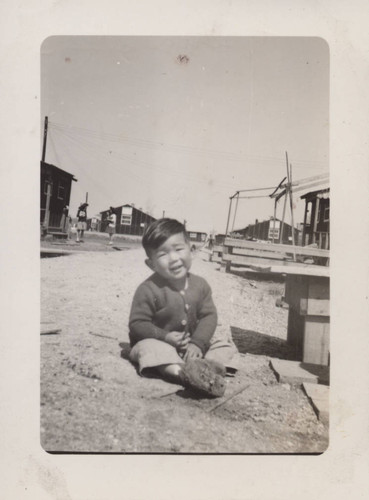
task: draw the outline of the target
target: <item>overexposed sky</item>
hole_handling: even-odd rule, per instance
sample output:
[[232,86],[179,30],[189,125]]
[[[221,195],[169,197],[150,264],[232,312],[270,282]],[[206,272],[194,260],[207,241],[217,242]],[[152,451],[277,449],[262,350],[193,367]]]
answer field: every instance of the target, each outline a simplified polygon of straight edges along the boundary
[[[294,181],[328,172],[329,124],[329,48],[321,38],[289,37],[111,37],[66,36],[46,38],[41,48],[41,128],[44,116],[50,117],[46,160],[75,175],[79,181],[72,184],[71,212],[73,216],[88,192],[90,216],[109,207],[132,203],[157,217],[164,215],[188,221],[188,229],[225,232],[230,197],[238,190],[276,186],[286,174],[286,150],[292,165]],[[238,228],[273,215],[274,202],[268,198],[240,200],[234,228]],[[304,202],[296,199],[295,222],[301,222]],[[253,194],[270,194],[273,189]],[[281,201],[277,216],[282,217]]]

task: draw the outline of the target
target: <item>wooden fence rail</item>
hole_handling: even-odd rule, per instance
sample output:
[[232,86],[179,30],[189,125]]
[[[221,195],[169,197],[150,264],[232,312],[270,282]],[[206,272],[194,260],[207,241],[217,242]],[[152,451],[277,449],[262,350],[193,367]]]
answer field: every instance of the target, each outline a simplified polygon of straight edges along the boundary
[[[302,265],[306,259],[313,260],[313,264],[328,265],[329,261],[329,250],[325,250],[317,248],[268,243],[226,238],[223,245],[215,245],[213,248],[212,261],[221,263],[221,268],[227,272],[229,272],[231,265],[241,265],[246,267],[259,266],[271,266],[280,265],[284,266],[293,265],[295,266]],[[294,260],[296,255],[296,261]]]

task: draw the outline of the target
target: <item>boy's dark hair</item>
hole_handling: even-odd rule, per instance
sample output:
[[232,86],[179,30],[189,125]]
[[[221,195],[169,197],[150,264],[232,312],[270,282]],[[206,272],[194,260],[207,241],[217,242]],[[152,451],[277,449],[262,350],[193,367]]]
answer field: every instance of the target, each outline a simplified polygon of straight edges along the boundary
[[150,252],[160,247],[167,239],[176,234],[183,233],[185,240],[189,241],[185,226],[177,220],[168,218],[162,218],[153,222],[145,229],[142,240],[142,244],[148,257],[150,257]]

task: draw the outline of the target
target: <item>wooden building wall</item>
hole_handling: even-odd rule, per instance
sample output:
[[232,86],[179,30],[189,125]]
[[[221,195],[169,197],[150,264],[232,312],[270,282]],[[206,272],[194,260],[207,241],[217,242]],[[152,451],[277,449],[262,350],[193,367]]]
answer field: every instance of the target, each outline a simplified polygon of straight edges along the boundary
[[41,173],[40,180],[40,223],[42,224],[44,220],[47,198],[47,187],[49,183],[51,186],[51,195],[49,208],[50,212],[49,221],[49,227],[59,227],[60,225],[62,215],[62,211],[65,206],[70,204],[71,188],[73,177],[73,175],[53,165],[44,162],[40,162]]
[[[125,234],[141,236],[143,233],[146,226],[157,219],[131,205],[127,204],[119,207],[115,207],[117,217],[116,230],[116,234]],[[108,224],[107,219],[109,210],[101,211],[101,231],[104,233]]]
[[303,243],[304,245],[317,244],[319,248],[326,249],[330,249],[330,208],[329,189],[308,193],[301,197],[306,203],[305,207],[304,226]]
[[[253,238],[266,241],[272,241],[269,237],[269,230],[273,228],[273,219],[270,220],[262,221],[261,222],[257,221],[253,224],[248,225],[247,227],[241,230],[237,230],[237,233],[241,234],[245,238]],[[283,228],[283,232],[282,236],[281,243],[286,244],[292,244],[292,240],[288,239],[292,236],[292,226],[284,222]],[[297,244],[299,236],[299,230],[295,228],[295,243]],[[279,237],[274,239],[274,241],[279,243]],[[281,228],[281,222],[277,219],[275,220],[279,222]]]

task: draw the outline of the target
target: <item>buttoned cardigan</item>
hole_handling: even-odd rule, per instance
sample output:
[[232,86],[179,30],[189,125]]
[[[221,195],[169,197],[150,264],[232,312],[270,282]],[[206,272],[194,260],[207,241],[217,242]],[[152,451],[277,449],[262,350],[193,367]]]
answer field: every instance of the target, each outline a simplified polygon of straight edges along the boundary
[[188,273],[187,286],[184,290],[178,291],[159,275],[154,273],[138,287],[134,295],[129,320],[129,334],[131,346],[135,345],[138,341],[148,338],[154,338],[160,340],[164,340],[167,333],[173,331],[188,332],[190,336],[190,342],[198,346],[204,354],[208,350],[210,340],[215,331],[217,323],[217,312],[212,297],[211,288],[204,278]]

